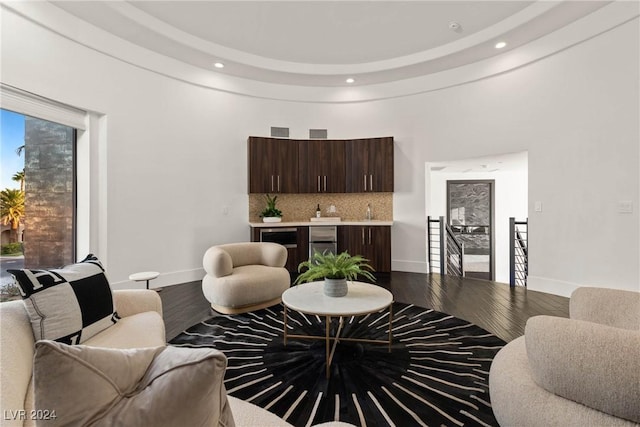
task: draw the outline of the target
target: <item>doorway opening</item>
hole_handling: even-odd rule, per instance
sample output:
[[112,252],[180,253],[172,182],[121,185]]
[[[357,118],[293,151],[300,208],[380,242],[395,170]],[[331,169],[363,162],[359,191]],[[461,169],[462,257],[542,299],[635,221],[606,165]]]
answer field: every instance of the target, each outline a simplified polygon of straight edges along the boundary
[[[435,218],[442,217],[453,229],[457,227],[459,233],[466,238],[478,240],[493,238],[489,253],[492,258],[489,262],[488,267],[492,280],[503,283],[509,283],[510,274],[509,265],[509,218],[513,217],[517,219],[526,220],[528,213],[528,152],[518,152],[485,157],[426,163],[425,176],[425,207],[426,215]],[[451,206],[447,182],[454,183],[458,181],[465,183],[493,181],[491,192],[493,199],[489,228],[485,228],[486,224],[477,224],[472,213],[469,219],[467,209],[474,209],[474,203],[467,203],[475,200],[474,195],[466,195],[464,203],[454,203],[459,206]],[[476,242],[469,242],[465,251],[468,255],[465,263],[470,272],[469,277],[480,277],[474,272],[487,273],[487,262],[486,248],[474,248]],[[466,224],[457,224],[462,218]]]
[[447,180],[447,223],[451,228],[455,237],[463,246],[463,262],[464,276],[487,280],[493,280],[495,267],[494,258],[494,235],[493,231],[494,217],[494,180]]

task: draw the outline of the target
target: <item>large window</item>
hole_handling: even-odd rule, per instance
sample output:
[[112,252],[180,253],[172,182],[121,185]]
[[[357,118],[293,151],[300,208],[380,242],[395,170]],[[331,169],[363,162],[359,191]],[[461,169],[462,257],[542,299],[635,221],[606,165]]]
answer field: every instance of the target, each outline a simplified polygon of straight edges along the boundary
[[1,241],[2,245],[2,277],[3,299],[7,299],[11,278],[6,272],[6,268],[45,268],[58,267],[75,261],[75,234],[76,180],[75,165],[76,129],[70,126],[2,109],[0,113],[2,166],[2,173],[0,177],[2,225]]

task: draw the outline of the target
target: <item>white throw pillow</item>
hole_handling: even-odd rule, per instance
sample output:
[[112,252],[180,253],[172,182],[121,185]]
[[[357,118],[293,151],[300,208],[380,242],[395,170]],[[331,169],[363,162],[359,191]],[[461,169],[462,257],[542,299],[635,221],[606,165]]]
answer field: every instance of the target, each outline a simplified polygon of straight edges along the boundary
[[7,270],[15,279],[22,292],[26,309],[30,317],[35,339],[48,339],[70,344],[79,344],[117,322],[117,315],[111,290],[102,265],[96,256],[90,254],[83,261],[59,269],[43,270],[29,269]]
[[38,341],[34,361],[34,389],[36,414],[48,414],[48,419],[39,420],[38,425],[101,426],[214,426],[234,427],[234,422],[223,381],[226,367],[226,357],[220,351],[213,349],[195,349],[171,347],[161,347],[130,349],[110,349],[80,345],[72,346],[52,341]]

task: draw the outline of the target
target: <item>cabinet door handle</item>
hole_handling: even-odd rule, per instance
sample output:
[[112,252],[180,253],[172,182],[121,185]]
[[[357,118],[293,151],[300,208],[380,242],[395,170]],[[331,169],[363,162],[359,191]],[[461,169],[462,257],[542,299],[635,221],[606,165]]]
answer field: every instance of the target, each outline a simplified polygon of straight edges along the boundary
[[324,192],[327,192],[327,176],[324,176]]
[[320,177],[321,176],[317,176],[317,191],[318,193],[321,192]]
[[365,245],[365,229],[363,226],[362,231],[362,244]]
[[364,190],[366,193],[367,189],[367,181],[366,174],[363,175],[364,181]]
[[372,240],[372,232],[370,227],[368,230],[369,243],[371,246]]
[[277,189],[279,193],[281,191],[280,186],[280,175],[278,175],[277,178]]
[[372,178],[372,174],[370,174],[369,177],[370,183],[369,187],[370,191],[373,191],[373,185]]
[[274,175],[271,175],[271,192],[275,191],[274,190]]

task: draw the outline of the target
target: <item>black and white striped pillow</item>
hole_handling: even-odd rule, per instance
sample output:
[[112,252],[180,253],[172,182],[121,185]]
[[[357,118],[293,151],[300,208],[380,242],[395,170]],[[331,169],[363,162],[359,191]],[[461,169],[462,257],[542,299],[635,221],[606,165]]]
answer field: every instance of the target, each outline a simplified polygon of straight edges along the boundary
[[90,254],[83,261],[58,269],[46,270],[24,269],[7,271],[12,274],[21,290],[25,305],[31,320],[35,340],[46,339],[69,344],[80,344],[96,334],[116,323],[117,319],[112,293],[102,265],[96,256]]

